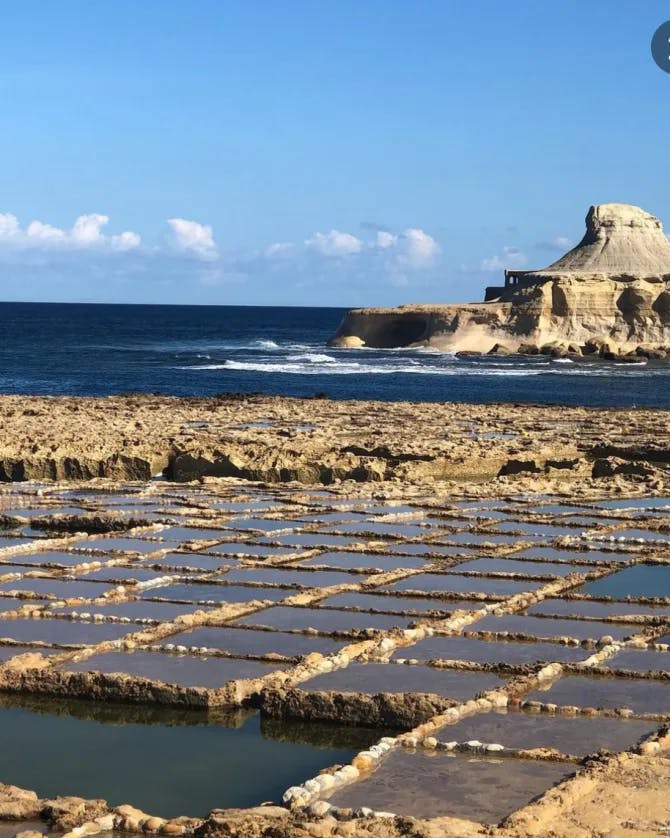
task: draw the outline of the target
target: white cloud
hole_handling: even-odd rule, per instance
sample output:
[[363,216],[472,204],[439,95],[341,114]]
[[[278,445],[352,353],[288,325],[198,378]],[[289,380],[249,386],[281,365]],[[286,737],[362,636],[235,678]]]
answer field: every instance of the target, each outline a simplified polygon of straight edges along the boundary
[[172,232],[172,245],[179,251],[194,255],[205,261],[215,260],[218,256],[218,250],[214,240],[212,227],[195,221],[181,218],[170,218],[167,222]]
[[387,249],[396,245],[398,240],[397,236],[387,231],[381,230],[377,231],[375,244],[378,249]]
[[67,234],[63,229],[35,220],[28,225],[25,232],[26,237],[30,240],[47,244],[61,244],[65,242],[67,238]]
[[398,239],[399,255],[401,261],[413,268],[424,268],[432,264],[440,252],[440,245],[427,233],[419,228],[407,228]]
[[287,242],[278,242],[270,244],[266,247],[264,252],[266,257],[273,258],[282,258],[291,254],[294,249],[293,243]]
[[138,248],[141,244],[141,238],[139,234],[131,231],[125,231],[118,235],[111,236],[110,242],[113,249],[119,251],[126,251]]
[[325,234],[318,232],[304,242],[307,248],[313,249],[327,256],[347,256],[359,253],[363,250],[364,243],[354,235],[333,229],[329,233]]
[[102,229],[109,221],[109,217],[96,213],[79,216],[75,221],[70,233],[72,241],[79,245],[86,246],[99,244],[103,239]]
[[137,248],[141,245],[141,237],[136,232],[126,231],[118,235],[108,236],[102,231],[109,221],[108,216],[96,213],[79,215],[70,229],[63,229],[35,219],[22,228],[16,217],[10,213],[0,214],[0,245],[7,245],[24,250],[75,249],[96,249],[129,250]]
[[20,235],[20,228],[18,220],[13,214],[5,213],[0,215],[0,240],[6,241],[16,238]]
[[518,269],[527,264],[527,255],[517,248],[512,246],[505,246],[498,255],[482,260],[481,265],[481,269],[485,271],[495,271],[507,269]]
[[557,236],[549,240],[540,241],[536,244],[536,248],[546,250],[564,252],[572,247],[572,243],[570,239],[564,236]]

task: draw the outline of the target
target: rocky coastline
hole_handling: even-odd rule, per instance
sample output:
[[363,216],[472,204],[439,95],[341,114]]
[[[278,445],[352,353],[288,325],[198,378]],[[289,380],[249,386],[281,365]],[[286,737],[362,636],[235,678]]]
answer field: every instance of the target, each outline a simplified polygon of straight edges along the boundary
[[624,480],[664,480],[670,466],[670,436],[665,409],[601,409],[528,405],[343,401],[262,396],[225,396],[190,399],[147,395],[96,398],[0,396],[0,422],[4,430],[0,448],[0,483],[33,480],[147,480],[158,477],[177,482],[210,477],[228,477],[271,482],[331,485],[377,483],[396,485],[448,481],[461,485],[526,478],[539,484],[550,480],[579,482],[609,478]]
[[598,356],[607,360],[630,361],[667,358],[670,354],[670,245],[659,220],[640,208],[623,204],[605,204],[591,207],[586,218],[586,232],[580,244],[545,269],[530,271],[506,271],[504,286],[488,288],[485,303],[405,305],[394,308],[353,309],[346,314],[338,330],[329,343],[336,348],[354,349],[366,346],[374,348],[429,347],[450,353],[507,355],[542,354],[554,357]]

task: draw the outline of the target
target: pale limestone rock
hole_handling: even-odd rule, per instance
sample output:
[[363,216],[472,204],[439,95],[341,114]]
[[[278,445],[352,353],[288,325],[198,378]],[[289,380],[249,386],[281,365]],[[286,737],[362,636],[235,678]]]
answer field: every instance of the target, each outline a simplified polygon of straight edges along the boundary
[[577,246],[546,268],[524,273],[521,284],[507,286],[493,302],[457,305],[407,305],[392,309],[359,309],[348,312],[331,344],[339,345],[355,336],[369,346],[382,348],[427,345],[450,352],[539,353],[560,357],[570,354],[598,354],[607,358],[619,358],[636,351],[642,357],[665,357],[670,340],[670,245],[659,220],[637,206],[615,203],[590,207],[586,220],[586,234]]

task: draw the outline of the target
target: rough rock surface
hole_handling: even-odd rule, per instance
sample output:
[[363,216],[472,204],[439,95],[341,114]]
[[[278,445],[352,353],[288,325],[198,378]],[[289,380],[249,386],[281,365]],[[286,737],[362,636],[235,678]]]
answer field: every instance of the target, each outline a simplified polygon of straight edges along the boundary
[[407,305],[392,309],[359,309],[348,312],[331,344],[345,348],[356,345],[356,339],[371,347],[388,347],[428,345],[443,350],[505,353],[539,351],[554,355],[599,353],[607,357],[631,352],[664,357],[670,349],[670,244],[658,219],[638,207],[621,204],[606,204],[590,208],[586,220],[587,229],[584,238],[575,248],[544,270],[525,272],[521,286],[510,285],[496,301],[458,305]]
[[670,777],[670,760],[641,757],[630,754],[624,754],[608,762],[594,764],[581,776],[550,791],[537,802],[528,806],[511,816],[497,833],[506,838],[521,836],[538,836],[556,838],[593,838],[597,836],[609,836],[613,838],[632,838],[667,834],[670,821],[670,803],[666,794]]
[[[595,475],[644,479],[663,472],[670,460],[670,437],[665,410],[594,409],[563,407],[558,415],[554,408],[526,405],[411,404],[254,396],[187,399],[153,396],[120,396],[100,398],[0,396],[0,413],[3,435],[0,445],[0,464],[12,461],[21,467],[4,472],[4,479],[80,478],[89,471],[108,479],[105,463],[115,462],[114,478],[133,479],[164,471],[169,480],[190,480],[208,476],[226,476],[273,482],[333,483],[340,480],[418,483],[446,480],[462,483],[521,478],[579,480],[592,473],[595,459],[617,458],[607,467],[599,465]],[[95,522],[80,528],[105,531],[104,521]]]
[[196,838],[325,838],[350,836],[354,838],[473,838],[487,833],[480,824],[453,818],[439,818],[428,821],[400,817],[382,818],[363,818],[340,822],[331,817],[311,821],[303,815],[292,813],[279,807],[265,806],[250,810],[215,810],[200,828],[195,831]]
[[41,817],[48,822],[53,829],[57,830],[68,831],[84,823],[105,815],[108,811],[108,805],[106,801],[101,799],[87,799],[76,797],[60,797],[43,801],[43,807],[41,813]]
[[12,785],[0,784],[0,821],[5,820],[15,820],[19,821],[35,819],[39,814],[41,810],[41,805],[36,793],[33,791],[23,789]]
[[365,726],[390,727],[409,729],[444,711],[456,702],[433,694],[395,693],[381,693],[374,695],[323,691],[305,692],[299,689],[279,690],[264,690],[261,696],[261,707],[268,716],[275,718],[287,718],[314,721],[337,721],[341,723]]

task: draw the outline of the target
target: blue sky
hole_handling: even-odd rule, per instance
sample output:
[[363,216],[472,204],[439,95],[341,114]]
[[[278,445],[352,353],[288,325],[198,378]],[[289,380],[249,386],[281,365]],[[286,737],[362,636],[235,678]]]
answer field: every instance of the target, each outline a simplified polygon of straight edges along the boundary
[[668,137],[670,130],[670,76],[656,67],[650,56],[651,35],[670,14],[667,2],[494,0],[128,0],[11,1],[4,4],[0,41],[0,273],[3,299],[75,301],[348,305],[478,299],[505,267],[542,267],[580,238],[589,204],[616,200],[641,205],[670,224]]

